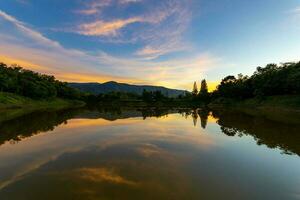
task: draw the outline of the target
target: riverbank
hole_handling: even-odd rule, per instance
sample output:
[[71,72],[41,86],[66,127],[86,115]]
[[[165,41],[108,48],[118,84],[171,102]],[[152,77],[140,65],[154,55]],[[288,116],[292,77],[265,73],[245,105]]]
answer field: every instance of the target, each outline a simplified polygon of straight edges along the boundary
[[13,94],[12,93],[0,92],[0,122],[6,121],[23,115],[31,113],[31,112],[47,110],[59,110],[71,108],[81,107],[85,105],[85,103],[80,101],[68,100],[56,98],[44,100],[35,100],[25,97]]
[[247,114],[255,116],[261,116],[271,120],[289,123],[294,124],[300,124],[300,95],[289,95],[287,96],[274,96],[262,98],[257,98],[240,101],[236,100],[228,99],[218,99],[209,104],[208,107],[211,109],[230,109],[246,113]]

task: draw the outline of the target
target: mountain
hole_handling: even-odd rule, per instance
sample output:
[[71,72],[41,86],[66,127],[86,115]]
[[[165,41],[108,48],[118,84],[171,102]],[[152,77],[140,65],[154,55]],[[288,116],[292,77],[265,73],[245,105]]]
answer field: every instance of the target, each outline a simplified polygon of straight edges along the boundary
[[134,85],[122,83],[119,83],[112,81],[104,83],[69,83],[70,87],[78,89],[83,92],[88,92],[96,95],[101,93],[106,94],[104,93],[115,92],[122,92],[135,93],[141,95],[143,92],[143,90],[150,91],[161,91],[165,96],[174,97],[175,97],[181,94],[185,94],[186,91],[182,90],[171,89],[159,86],[139,85]]

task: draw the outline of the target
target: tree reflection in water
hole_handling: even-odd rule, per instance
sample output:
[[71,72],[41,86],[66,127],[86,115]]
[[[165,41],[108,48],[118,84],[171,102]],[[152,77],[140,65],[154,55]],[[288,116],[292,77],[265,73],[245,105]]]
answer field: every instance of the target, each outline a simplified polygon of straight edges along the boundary
[[204,130],[205,129],[207,125],[208,117],[210,115],[210,111],[207,109],[195,109],[191,110],[178,110],[179,113],[187,119],[189,115],[190,116],[192,117],[194,126],[197,126],[198,119],[200,118],[201,126]]
[[172,114],[178,113],[187,119],[192,118],[194,126],[197,126],[198,119],[200,119],[200,125],[204,130],[207,126],[209,116],[213,118],[217,119],[217,123],[224,134],[231,137],[236,136],[240,137],[245,136],[251,136],[256,140],[258,145],[265,145],[271,148],[279,148],[286,154],[295,154],[300,155],[300,148],[299,144],[300,138],[300,125],[291,125],[273,121],[260,117],[251,116],[240,112],[226,111],[217,110],[212,112],[206,109],[172,109],[150,108],[139,108],[135,109],[129,108],[118,108],[98,108],[95,110],[84,110],[82,109],[46,112],[39,112],[20,117],[13,120],[0,123],[0,145],[9,142],[14,143],[42,132],[51,131],[56,127],[63,123],[67,123],[69,119],[77,118],[94,119],[100,118],[111,121],[119,119],[124,119],[134,117],[141,117],[145,120],[149,117],[154,117],[158,118]]
[[300,148],[299,144],[300,140],[300,124],[288,124],[284,122],[273,121],[262,117],[248,115],[243,113],[225,110],[221,111],[213,111],[213,116],[218,119],[217,122],[220,126],[223,133],[229,136],[240,136],[238,137],[247,136],[252,136],[256,141],[258,145],[265,145],[271,148],[277,148],[281,149],[284,154],[296,154],[300,156]]

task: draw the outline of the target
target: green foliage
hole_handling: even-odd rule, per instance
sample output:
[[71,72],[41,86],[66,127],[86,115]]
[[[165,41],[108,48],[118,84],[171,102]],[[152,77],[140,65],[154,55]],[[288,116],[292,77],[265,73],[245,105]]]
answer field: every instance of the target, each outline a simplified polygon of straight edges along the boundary
[[217,96],[225,97],[230,98],[241,98],[241,99],[245,98],[249,98],[253,96],[253,91],[251,82],[247,76],[242,76],[244,75],[239,74],[237,78],[233,76],[228,76],[223,79],[220,84],[217,88],[216,92],[215,92]]
[[96,95],[90,94],[85,96],[84,100],[89,104],[96,104],[100,102],[108,103],[124,101],[134,101],[141,100],[141,96],[137,94],[133,93],[119,92],[110,92],[108,93]]
[[0,63],[0,92],[8,92],[16,94],[34,99],[41,99],[58,97],[62,98],[71,99],[80,99],[82,94],[78,90],[68,87],[67,84],[56,80],[54,76],[43,75],[29,70],[24,69],[17,65],[8,66],[4,63]]
[[96,95],[90,94],[85,97],[85,101],[90,105],[101,103],[109,104],[114,103],[139,102],[144,102],[148,103],[161,102],[171,101],[174,99],[163,95],[161,91],[150,91],[144,90],[142,95],[139,95],[135,93],[119,92],[113,92],[102,94]]
[[213,97],[222,97],[238,99],[246,99],[254,97],[262,97],[280,95],[293,95],[300,94],[300,62],[298,63],[285,63],[281,65],[269,64],[265,68],[258,67],[255,73],[250,77],[244,76],[240,74],[237,77],[233,76],[228,76],[224,78],[218,86],[216,91],[213,93]]

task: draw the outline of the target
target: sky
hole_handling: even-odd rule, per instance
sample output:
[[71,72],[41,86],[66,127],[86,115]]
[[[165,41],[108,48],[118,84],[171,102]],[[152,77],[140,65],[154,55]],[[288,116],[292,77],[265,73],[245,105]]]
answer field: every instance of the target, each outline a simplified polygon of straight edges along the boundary
[[55,76],[58,80],[73,82],[98,82],[115,81],[136,84],[144,84],[159,85],[174,88],[191,90],[194,81],[199,81],[206,79],[211,89],[223,78],[228,75],[236,75],[240,73],[250,75],[254,72],[257,66],[263,66],[269,63],[280,63],[300,60],[300,0],[127,0],[0,0],[0,61],[9,64],[19,64],[25,68]]

